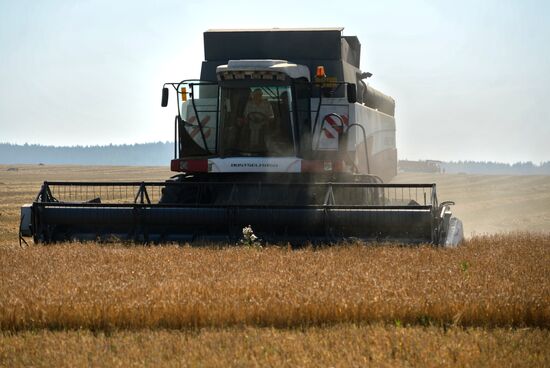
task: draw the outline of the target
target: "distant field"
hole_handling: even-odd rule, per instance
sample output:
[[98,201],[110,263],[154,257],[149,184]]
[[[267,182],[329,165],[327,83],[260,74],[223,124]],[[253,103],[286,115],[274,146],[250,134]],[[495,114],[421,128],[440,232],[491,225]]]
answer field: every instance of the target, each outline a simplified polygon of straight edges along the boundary
[[239,247],[204,247],[100,245],[96,243],[19,247],[17,240],[19,205],[33,201],[42,180],[165,180],[171,173],[164,168],[49,166],[18,166],[16,171],[0,165],[0,366],[169,364],[174,365],[244,365],[361,366],[367,364],[395,366],[477,366],[481,365],[550,366],[550,177],[486,176],[408,174],[397,177],[398,182],[437,182],[439,200],[456,200],[456,214],[464,220],[467,234],[521,231],[487,236],[475,236],[457,249],[350,244],[328,248],[291,250],[284,248],[251,249]]
[[550,232],[550,176],[526,176],[443,174],[424,174],[404,173],[398,175],[393,182],[406,183],[415,183],[424,182],[437,184],[437,192],[439,201],[448,200],[455,201],[454,212],[464,223],[465,235],[469,237],[474,234],[489,234],[505,232],[523,231]]

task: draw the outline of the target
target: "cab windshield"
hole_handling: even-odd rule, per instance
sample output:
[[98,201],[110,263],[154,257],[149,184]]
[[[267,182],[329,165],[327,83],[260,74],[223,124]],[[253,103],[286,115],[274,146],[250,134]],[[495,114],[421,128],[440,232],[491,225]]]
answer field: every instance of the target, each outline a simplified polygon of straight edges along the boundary
[[263,86],[229,87],[222,87],[220,97],[220,119],[219,152],[222,157],[231,156],[288,156],[295,155],[295,139],[293,126],[292,111],[291,91],[289,86]]

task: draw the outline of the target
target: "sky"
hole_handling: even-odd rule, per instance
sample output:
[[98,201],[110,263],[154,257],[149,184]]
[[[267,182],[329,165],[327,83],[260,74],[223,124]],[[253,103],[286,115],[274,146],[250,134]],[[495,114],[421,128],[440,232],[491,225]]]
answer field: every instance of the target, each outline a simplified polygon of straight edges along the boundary
[[213,28],[263,28],[344,27],[344,35],[357,35],[362,45],[361,70],[374,73],[369,84],[396,99],[397,148],[399,159],[469,160],[506,162],[529,161],[536,163],[550,160],[550,52],[550,1],[541,0],[429,1],[390,0],[386,1],[275,1],[152,1],[0,0],[0,142],[52,145],[95,145],[173,141],[174,103],[163,109],[160,105],[162,83],[199,77],[204,53],[202,42],[203,32]]

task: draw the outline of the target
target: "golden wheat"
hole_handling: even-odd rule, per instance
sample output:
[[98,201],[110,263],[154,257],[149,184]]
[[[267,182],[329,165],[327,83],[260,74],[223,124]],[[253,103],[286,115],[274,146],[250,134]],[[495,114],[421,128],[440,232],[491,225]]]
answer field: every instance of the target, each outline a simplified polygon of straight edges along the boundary
[[321,328],[297,329],[250,328],[206,329],[195,331],[159,330],[117,331],[110,333],[83,331],[27,331],[16,334],[0,333],[0,366],[18,367],[41,366],[71,367],[86,366],[159,366],[192,367],[198,366],[217,367],[235,366],[310,367],[326,366],[343,367],[375,366],[380,367],[439,367],[443,366],[472,367],[487,366],[544,367],[550,365],[549,331],[537,329],[511,330],[507,329],[451,328],[444,330],[433,327],[419,327],[401,328],[383,325],[338,325]]
[[458,249],[438,249],[430,246],[416,247],[347,245],[320,249],[289,250],[275,247],[259,250],[240,247],[217,248],[103,246],[95,244],[69,244],[25,248],[0,248],[0,329],[11,330],[34,328],[171,328],[242,325],[287,327],[347,322],[399,321],[404,324],[429,323],[471,326],[550,326],[550,235],[517,234],[474,238]]

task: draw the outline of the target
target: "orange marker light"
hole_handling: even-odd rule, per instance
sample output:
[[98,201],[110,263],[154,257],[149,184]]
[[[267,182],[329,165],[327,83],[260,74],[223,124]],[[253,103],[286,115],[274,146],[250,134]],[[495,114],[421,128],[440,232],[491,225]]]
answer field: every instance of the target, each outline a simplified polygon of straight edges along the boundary
[[181,90],[181,100],[185,102],[186,100],[187,102],[187,92],[185,87],[182,87]]
[[326,77],[325,72],[324,66],[317,66],[316,77],[321,78],[322,78]]

